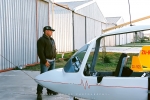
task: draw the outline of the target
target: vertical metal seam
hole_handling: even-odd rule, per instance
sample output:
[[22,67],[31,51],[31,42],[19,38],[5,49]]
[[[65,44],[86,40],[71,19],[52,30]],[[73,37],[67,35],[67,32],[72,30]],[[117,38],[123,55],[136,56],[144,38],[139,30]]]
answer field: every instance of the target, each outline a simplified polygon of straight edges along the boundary
[[115,47],[117,43],[116,36],[115,34],[115,36]]
[[49,11],[50,7],[50,3],[48,1],[48,25],[50,25],[50,15],[49,17],[50,13]]
[[87,42],[87,29],[86,31],[87,27],[87,22],[86,24],[87,19],[85,15],[85,45]]
[[72,10],[72,21],[73,33],[73,50],[75,50],[75,42],[74,39],[75,41],[74,37],[75,33],[74,35],[74,12]]
[[[36,0],[36,42],[38,39],[38,0]],[[36,58],[36,59],[38,63],[38,54]],[[36,45],[36,47],[37,47],[37,46]]]

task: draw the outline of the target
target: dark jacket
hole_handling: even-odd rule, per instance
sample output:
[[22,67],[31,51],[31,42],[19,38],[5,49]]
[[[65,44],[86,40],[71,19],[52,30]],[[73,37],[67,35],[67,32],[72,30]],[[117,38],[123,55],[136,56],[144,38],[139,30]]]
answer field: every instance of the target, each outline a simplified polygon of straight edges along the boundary
[[44,64],[46,63],[46,59],[52,59],[56,58],[56,48],[54,39],[50,37],[51,38],[47,37],[44,33],[43,36],[38,39],[37,44],[37,52],[40,59],[40,62]]

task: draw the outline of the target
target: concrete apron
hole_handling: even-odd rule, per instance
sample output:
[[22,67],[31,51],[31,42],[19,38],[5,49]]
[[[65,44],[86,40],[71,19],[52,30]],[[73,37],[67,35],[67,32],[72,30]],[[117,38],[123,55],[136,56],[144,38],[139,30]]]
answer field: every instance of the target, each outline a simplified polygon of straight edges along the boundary
[[[0,100],[36,100],[37,95],[36,94],[37,83],[31,78],[23,72],[20,70],[11,70],[13,71],[9,71],[1,73],[0,74]],[[43,96],[42,94],[43,100],[69,100],[70,97],[66,95],[60,94],[53,96],[48,96],[46,92],[47,92],[45,87],[43,90]],[[36,76],[40,74],[40,72],[38,71],[24,71],[32,77],[34,78]],[[84,99],[79,99],[82,100],[86,100]]]

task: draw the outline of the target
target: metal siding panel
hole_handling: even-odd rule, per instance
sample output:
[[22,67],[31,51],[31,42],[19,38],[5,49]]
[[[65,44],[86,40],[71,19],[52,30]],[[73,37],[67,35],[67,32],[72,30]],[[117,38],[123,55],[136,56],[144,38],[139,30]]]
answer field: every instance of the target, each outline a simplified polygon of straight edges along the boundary
[[[0,11],[0,28],[2,29],[0,32],[0,37],[1,41],[0,42],[1,48],[0,52],[6,59],[0,57],[0,70],[2,70],[10,68],[14,68],[16,64],[16,66],[21,65],[25,65],[28,63],[32,63],[36,61],[36,41],[35,37],[36,39],[35,33],[36,35],[36,18],[35,14],[36,8],[36,4],[35,0],[27,0],[23,1],[17,0],[14,1],[10,0],[1,0],[0,3],[1,10]],[[32,59],[31,55],[31,51],[32,52],[34,56]],[[34,50],[31,50],[31,46],[32,48]],[[7,58],[9,60],[6,60]],[[29,16],[26,16],[27,15]],[[13,63],[10,63],[11,62]]]
[[[30,41],[28,43],[30,44],[29,50],[30,48],[29,58],[30,58],[28,62],[28,64],[35,63],[36,61],[37,56],[37,52],[36,47],[37,49],[36,43],[37,39],[36,41],[36,1],[34,0],[32,0],[32,4],[30,1],[30,0],[29,1],[28,3],[30,4],[27,4],[31,6],[29,6],[30,8],[28,10],[29,16],[30,14],[30,19],[28,23],[29,26],[27,27],[29,28],[28,37],[30,37]],[[33,12],[34,10],[34,14]],[[26,40],[28,41],[28,39]]]
[[[10,27],[9,32],[10,33],[12,33],[12,24],[11,20],[12,14],[11,10],[9,10],[9,17],[10,15],[8,22],[9,20],[9,29]],[[12,59],[12,51],[11,53],[12,50],[12,46],[13,48],[12,44],[9,44],[9,60],[13,62]],[[9,35],[9,42],[12,43],[12,36],[14,35]],[[9,68],[13,67],[12,66],[10,62],[9,64]],[[12,7],[10,0],[9,2],[9,6]]]
[[[9,6],[7,2],[7,5],[6,5],[6,13],[5,16],[6,16],[5,23],[6,26],[5,26],[6,28],[5,28],[4,41],[5,41],[5,50],[4,50],[5,54],[4,55],[9,61],[8,54],[9,53],[8,50],[9,48],[8,48],[8,42],[7,41],[9,41],[9,38],[8,38],[8,28],[7,28],[8,27],[8,19],[9,19],[7,16],[9,16],[9,12],[7,8]],[[7,63],[7,60],[5,59],[5,65],[7,69],[9,65],[9,63]],[[8,48],[8,49],[7,49]]]
[[105,46],[109,46],[109,37],[105,37]]
[[133,33],[129,33],[131,34],[127,34],[127,43],[129,43],[133,42]]
[[102,27],[101,24],[102,26],[101,22],[95,21],[95,36],[100,36],[102,33]]
[[[3,46],[4,42],[3,40],[4,40],[3,36],[4,32],[3,26],[4,28],[4,12],[3,14],[4,9],[3,6],[4,2],[2,0],[1,2],[1,9],[2,7],[1,13],[2,11],[1,18],[1,27],[2,25],[1,32],[2,32],[1,35],[1,55],[3,56],[4,55],[3,50],[4,52],[4,44]],[[3,69],[4,63],[4,59],[5,58],[1,57],[1,66],[2,64],[1,69]]]
[[[2,54],[2,47],[3,49],[2,44],[2,36],[3,30],[2,32],[3,28],[3,19],[2,21],[3,15],[3,11],[2,4],[2,0],[0,0],[0,47],[1,47],[0,51],[0,55],[3,55]],[[0,56],[0,71],[2,69],[3,63],[2,62],[3,60],[2,56]]]
[[[20,41],[19,29],[20,29],[19,20],[20,20],[20,13],[19,13],[19,9],[22,9],[19,7],[19,1],[17,0],[15,3],[16,3],[16,8],[14,10],[16,10],[16,11],[14,11],[14,15],[13,16],[15,18],[16,21],[16,26],[15,26],[15,29],[16,29],[16,36],[15,38],[17,41],[16,41],[17,43],[15,44],[16,50],[15,51],[18,51],[15,53],[15,57],[16,57],[16,64],[19,65],[21,64],[21,60],[23,58],[17,57],[18,55],[21,55],[22,56],[21,54],[21,47],[20,47],[20,42],[22,42]],[[16,13],[18,13],[18,16],[16,16]],[[18,8],[20,8],[18,9]]]
[[131,38],[130,38],[132,43],[133,41],[134,43],[134,33],[131,33],[130,37],[131,36]]
[[49,22],[48,13],[49,15],[48,11],[49,13],[49,8],[48,3],[40,0],[38,0],[38,37],[41,37],[43,34],[43,27],[49,25],[48,20]]
[[107,40],[108,42],[107,46],[115,46],[115,36],[109,36]]
[[124,44],[123,43],[123,37],[121,33],[120,35],[120,45]]
[[[2,6],[1,4],[2,8],[2,15],[1,13],[2,19],[1,18],[2,24],[1,23],[2,26],[1,31],[2,29],[1,40],[1,47],[2,45],[1,51],[1,55],[4,56],[4,29],[5,25],[4,27],[5,19],[4,21],[5,16],[5,12],[3,11],[5,11],[4,6],[4,0],[2,0]],[[1,59],[2,63],[1,61],[2,66],[1,68],[3,71],[4,67],[4,60],[5,60],[2,56]]]
[[75,51],[77,48],[77,50],[81,48],[85,43],[85,17],[75,14],[74,15],[74,40],[75,46],[74,44],[75,48],[74,47]]
[[3,12],[2,5],[2,0],[0,0],[0,29],[1,27],[0,32],[0,71],[2,68],[2,56],[1,58],[2,50],[2,17],[3,13],[1,12]]
[[[3,43],[3,48],[2,53],[4,57],[5,55],[5,51],[4,53],[5,49],[5,44],[4,46],[5,42],[5,34],[3,33],[6,33],[6,28],[5,30],[6,24],[5,20],[7,19],[4,19],[3,22],[3,32],[2,36],[3,40],[2,39]],[[5,60],[4,58],[3,61],[3,66],[2,66],[4,70]],[[3,17],[6,18],[6,13],[5,14],[4,12]],[[3,8],[4,11],[6,11],[6,8]],[[3,2],[4,4],[4,1]]]
[[120,37],[120,45],[126,44],[126,34],[121,34]]
[[125,44],[130,43],[133,41],[133,33],[128,34],[126,35],[127,34],[116,35],[116,40],[115,38],[116,42],[116,45],[121,45]]
[[105,17],[104,17],[97,4],[96,5],[96,1],[95,3],[91,4],[76,11],[78,13],[86,16],[94,19],[102,22],[106,23]]
[[[82,0],[78,1],[80,0],[76,1],[74,0],[74,2],[57,2],[62,5],[67,5],[70,9],[74,10],[73,9],[81,5],[83,5],[91,1],[92,0],[88,1],[90,0],[86,0],[82,1],[84,0],[80,1]],[[60,8],[57,8],[58,11]]]
[[113,42],[112,46],[115,46],[116,44],[115,40],[116,38],[114,34],[113,38]]
[[[12,19],[11,19],[12,23],[14,23],[13,29],[15,30],[13,31],[14,36],[12,41],[13,41],[13,49],[14,49],[14,55],[13,56],[14,56],[14,61],[13,61],[16,66],[18,64],[18,60],[17,60],[17,53],[19,54],[19,51],[17,53],[15,51],[17,51],[18,48],[17,46],[18,46],[18,38],[17,37],[18,35],[17,35],[17,20],[16,19],[17,19],[17,16],[15,16],[15,10],[17,11],[17,5],[16,5],[16,2],[12,2],[13,5],[13,7],[12,7]],[[13,19],[13,20],[12,20]]]
[[123,34],[120,34],[120,45],[124,44],[123,43]]
[[86,39],[87,37],[87,42],[88,42],[94,38],[95,36],[95,24],[93,19],[87,18],[86,21],[87,25],[86,23],[86,29],[87,34],[86,37],[87,35]]
[[[49,25],[48,21],[49,23],[49,16],[48,18],[49,14],[48,16],[49,12],[49,4],[48,3],[44,1],[38,0],[38,38],[40,38],[43,34],[43,28],[44,26],[48,26]],[[40,61],[39,57],[38,60],[39,61]]]
[[[66,41],[66,43],[70,43],[70,42],[67,42],[68,40],[70,40],[70,39],[68,39],[68,35],[67,34],[65,34],[63,36],[60,33],[62,33],[63,34],[63,32],[65,32],[65,31],[63,31],[63,29],[62,28],[65,28],[66,29],[65,27],[67,26],[65,26],[66,24],[65,22],[68,22],[68,19],[71,19],[72,17],[71,15],[68,19],[65,19],[66,18],[66,16],[64,16],[65,12],[67,12],[67,10],[63,8],[59,7],[55,5],[54,8],[55,9],[54,22],[55,25],[54,26],[55,29],[56,29],[55,33],[53,34],[53,36],[56,42],[57,50],[58,50],[58,52],[67,52],[66,49],[65,49],[66,47],[64,47],[65,45],[69,45],[68,47],[70,47],[71,46],[72,49],[72,45],[73,45],[73,43],[70,46],[69,44],[64,44],[63,42],[64,42],[64,40],[62,40],[62,38],[65,38]],[[80,16],[80,18],[78,18],[78,19],[80,19],[80,20],[77,20],[77,18],[74,18],[74,22],[75,23],[74,26],[75,28],[74,28],[74,34],[76,35],[74,37],[75,37],[74,43],[75,43],[75,49],[76,49],[76,47],[79,49],[81,46],[85,44],[85,31],[86,29],[85,29],[85,25],[86,23],[85,23],[85,19],[82,18],[84,16],[78,15],[78,16]],[[88,40],[91,40],[93,38],[101,34],[101,28],[103,27],[101,26],[103,24],[100,21],[96,21],[97,20],[91,19],[93,23],[95,24],[91,25],[92,27],[90,30],[94,30],[92,32],[95,32],[93,33],[94,34],[93,37]],[[93,15],[91,13],[93,13],[93,8],[92,7],[93,7],[93,5],[85,9],[82,9],[83,12],[85,13],[85,12],[88,13],[89,15]],[[72,22],[71,25],[68,25],[68,29],[67,29],[68,31],[66,31],[66,32],[70,31],[69,29],[71,28],[70,26],[72,26]],[[79,31],[79,27],[81,27],[82,29],[80,29],[81,32],[78,32]],[[77,41],[79,42],[78,39],[80,40],[81,43],[77,43]],[[94,11],[97,11],[100,12],[100,10],[98,9]],[[79,35],[76,34],[82,33],[82,34],[80,34],[80,38]],[[78,24],[79,21],[81,23],[81,25],[80,24]],[[92,8],[92,10],[89,12],[90,9]],[[72,13],[71,11],[68,11],[68,12]],[[73,41],[71,37],[71,42]],[[72,29],[70,33],[72,33]],[[103,18],[105,17],[102,16]],[[60,34],[59,36],[57,35]],[[52,9],[50,9],[52,11]],[[101,17],[100,19],[102,19]],[[65,36],[65,37],[63,37],[63,36]],[[97,8],[97,5],[96,5]],[[52,14],[51,14],[52,17]],[[74,14],[77,15],[77,14]],[[86,27],[89,28],[89,27]],[[90,26],[90,24],[89,25]],[[84,31],[82,32],[82,31]],[[59,33],[57,34],[57,33]],[[78,11],[77,11],[78,12]],[[51,19],[52,19],[52,18]],[[63,20],[64,19],[64,20]],[[84,21],[84,22],[83,22]],[[82,25],[82,26],[81,26]],[[99,26],[100,26],[100,27]],[[87,31],[86,31],[87,32]],[[100,33],[99,32],[100,32]],[[83,34],[84,33],[84,34]],[[91,34],[90,34],[91,35]],[[66,36],[65,35],[66,35]],[[89,36],[90,37],[90,36]],[[67,37],[67,38],[66,38]],[[84,40],[83,40],[84,39]],[[61,42],[62,41],[62,42]],[[64,49],[63,48],[64,48]],[[71,49],[70,50],[71,50]]]
[[126,44],[126,34],[122,34],[125,36],[123,36],[124,40],[123,38],[123,44]]
[[108,44],[105,46],[110,46],[110,36],[109,36],[105,38],[107,39],[106,40]]
[[[32,17],[31,18],[30,25],[32,25],[30,28],[30,32],[28,33],[33,34],[31,36],[33,37],[31,38],[32,40],[31,51],[32,56],[31,59],[32,57],[31,63],[35,63],[37,60],[37,49],[36,40],[37,42],[36,35],[36,2],[37,1],[33,0],[30,10],[32,11],[30,13]],[[34,14],[31,9],[33,9],[35,10]],[[35,30],[32,29],[35,28]],[[34,8],[32,8],[32,7],[33,7]]]
[[120,45],[119,41],[120,43],[120,36],[118,35],[116,35],[116,45]]
[[[5,8],[3,5],[5,13],[2,15],[4,15],[4,19],[3,26],[4,24],[3,30],[4,28],[3,33],[3,38],[2,36],[3,40],[3,47],[4,45],[3,50],[3,56],[6,57],[6,38],[5,40],[6,34],[6,26],[7,28],[6,24],[7,16],[6,17],[7,11],[7,5],[5,5]],[[3,59],[3,65],[4,63],[3,68],[3,70],[5,66],[7,69],[6,60],[7,59]],[[7,4],[5,2],[7,1],[3,1],[4,4]]]
[[101,22],[88,18],[87,18],[86,22],[87,20],[86,24],[87,23],[86,27],[87,33],[86,39],[87,37],[87,42],[96,37],[101,35],[102,34],[101,31],[102,33]]
[[50,24],[53,28],[53,22],[54,24],[53,19],[54,9],[54,5],[51,3],[49,3],[49,26]]
[[60,8],[60,10],[56,10],[54,14],[54,27],[55,31],[53,35],[54,38],[56,43],[57,52],[72,52],[73,50],[73,35],[72,31],[73,33],[72,24],[72,12],[63,8]]

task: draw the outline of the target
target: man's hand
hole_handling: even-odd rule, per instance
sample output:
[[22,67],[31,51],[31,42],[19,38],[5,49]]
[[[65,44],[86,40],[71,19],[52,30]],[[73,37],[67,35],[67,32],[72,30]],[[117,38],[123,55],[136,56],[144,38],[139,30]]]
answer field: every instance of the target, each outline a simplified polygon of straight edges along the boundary
[[50,63],[47,61],[45,64],[46,67],[50,67]]

